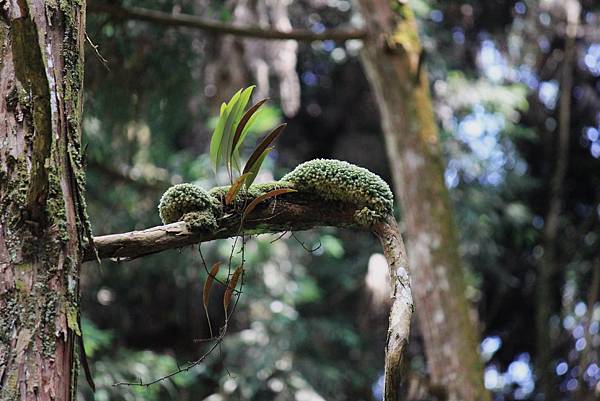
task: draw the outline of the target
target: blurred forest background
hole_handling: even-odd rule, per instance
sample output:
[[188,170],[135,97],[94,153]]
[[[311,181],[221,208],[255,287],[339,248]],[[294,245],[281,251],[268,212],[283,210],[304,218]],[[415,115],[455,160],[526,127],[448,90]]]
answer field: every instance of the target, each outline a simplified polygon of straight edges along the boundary
[[[561,0],[415,1],[411,2],[417,17],[445,156],[445,181],[452,198],[467,282],[466,295],[479,322],[480,352],[485,365],[484,382],[495,400],[595,400],[600,396],[600,6],[595,0],[582,0],[571,84],[562,92],[566,21]],[[257,84],[258,98],[268,96],[274,100],[257,125],[257,134],[284,120],[288,126],[257,181],[279,178],[300,162],[317,157],[342,159],[368,168],[392,184],[377,108],[359,59],[361,41],[303,43],[246,39],[211,34],[187,28],[170,28],[97,11],[104,4],[199,15],[216,20],[245,24],[268,21],[277,28],[303,27],[319,33],[328,28],[360,26],[360,15],[349,0],[126,0],[121,3],[90,0],[86,33],[96,48],[88,47],[86,56],[84,138],[86,144],[89,212],[95,236],[160,225],[157,206],[161,193],[172,184],[191,181],[207,188],[226,183],[226,178],[213,176],[206,151],[219,105],[241,87]],[[100,268],[89,262],[82,271],[83,332],[97,390],[93,395],[81,377],[78,396],[83,400],[208,400],[380,400],[388,302],[385,260],[371,235],[331,229],[275,236],[263,235],[246,244],[247,268],[243,293],[224,344],[201,365],[148,388],[112,386],[115,382],[155,379],[200,356],[207,346],[193,340],[209,336],[202,304],[202,288],[206,275],[197,246],[123,263],[104,262]],[[428,380],[422,342],[415,323],[407,359],[407,384]],[[554,175],[558,163],[566,163],[566,173],[559,183],[563,201],[558,218],[557,239],[549,243],[545,227],[549,217]],[[552,394],[540,395],[536,362],[543,357],[548,359],[555,386]],[[230,240],[201,244],[201,252],[209,264],[229,256]],[[541,305],[549,310],[548,348],[539,348],[534,317]],[[559,142],[560,102],[567,96],[571,101],[567,143]],[[211,316],[222,323],[222,289],[213,292]],[[548,297],[540,300],[536,294],[542,271],[548,271]]]

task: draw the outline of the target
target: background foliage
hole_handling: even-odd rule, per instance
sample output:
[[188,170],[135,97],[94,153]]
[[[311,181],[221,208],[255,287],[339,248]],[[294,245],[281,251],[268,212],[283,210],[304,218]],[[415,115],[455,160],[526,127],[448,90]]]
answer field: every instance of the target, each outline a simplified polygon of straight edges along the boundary
[[[85,265],[82,280],[85,341],[98,389],[95,396],[80,382],[81,400],[376,400],[380,395],[387,308],[380,298],[386,283],[369,284],[382,268],[377,245],[368,235],[326,229],[289,236],[262,236],[248,242],[244,291],[224,345],[194,370],[148,388],[111,386],[116,382],[154,379],[201,355],[207,345],[193,341],[209,335],[200,293],[206,276],[197,247],[173,251],[122,264],[104,262],[102,266]],[[418,15],[447,162],[446,183],[451,190],[461,236],[460,249],[467,267],[468,295],[479,315],[482,337],[481,352],[486,364],[485,383],[498,400],[540,400],[536,387],[535,288],[538,268],[543,261],[543,233],[551,178],[555,163],[563,18],[553,1],[419,1],[412,2]],[[212,175],[207,152],[218,104],[234,92],[221,82],[236,79],[249,86],[255,78],[249,71],[248,55],[261,55],[272,68],[272,55],[252,41],[233,41],[183,29],[171,29],[91,13],[86,31],[108,62],[104,63],[88,48],[86,67],[86,110],[84,133],[87,142],[88,196],[95,236],[160,224],[156,206],[162,192],[173,183],[194,182],[206,188],[227,183],[227,177]],[[552,358],[557,390],[551,399],[590,400],[600,394],[600,311],[598,282],[600,274],[600,58],[599,7],[593,0],[582,1],[582,33],[578,38],[571,113],[570,144],[557,256],[560,269],[552,275]],[[326,41],[299,45],[295,64],[270,71],[272,104],[289,105],[269,108],[257,125],[256,135],[284,120],[289,124],[256,182],[280,177],[301,161],[316,157],[339,158],[364,166],[391,182],[376,109],[358,60],[360,43],[351,40],[343,44]],[[357,15],[347,0],[305,0],[288,3],[285,16],[296,26],[316,30],[356,23]],[[152,0],[126,0],[122,5],[199,14],[224,21],[235,20],[241,2]],[[209,265],[230,255],[231,241],[202,244],[202,252]],[[425,376],[422,347],[415,331],[410,347],[410,375]],[[223,320],[221,302],[223,288],[214,288],[211,297],[213,324]],[[298,94],[277,90],[293,74],[301,86]],[[299,107],[294,115],[293,98],[298,95]],[[230,78],[215,77],[215,68]]]

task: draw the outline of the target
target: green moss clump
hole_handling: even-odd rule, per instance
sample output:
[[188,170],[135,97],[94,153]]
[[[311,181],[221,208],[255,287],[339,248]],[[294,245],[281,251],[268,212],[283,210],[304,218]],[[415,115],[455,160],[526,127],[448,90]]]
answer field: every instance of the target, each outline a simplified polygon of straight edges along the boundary
[[187,213],[183,216],[183,221],[185,221],[188,228],[192,231],[201,231],[206,230],[211,231],[217,228],[217,221],[215,215],[212,210],[202,210],[204,211],[199,211]]
[[[249,188],[242,188],[238,193],[234,201],[236,203],[241,203],[247,200],[252,200],[273,190],[288,188],[294,188],[293,183],[281,180],[283,181],[280,181],[256,184],[251,185]],[[209,190],[209,194],[222,202],[230,188],[230,186],[222,186],[220,187],[216,187]]]
[[388,214],[393,213],[393,195],[388,185],[377,175],[364,168],[342,161],[336,160],[316,159],[301,164],[281,179],[289,181],[300,191],[311,192],[324,199],[328,200],[344,202],[356,205],[360,209],[356,214],[356,222],[363,225],[369,225]]
[[[201,220],[206,221],[208,225],[204,228],[210,229],[216,227],[216,219],[220,212],[220,202],[199,186],[185,183],[176,185],[168,189],[163,195],[159,204],[159,211],[161,219],[165,225],[167,224],[182,220],[185,215],[192,212],[202,212],[203,216],[200,220],[198,216],[189,218],[190,221],[194,220],[195,222],[191,228],[200,229],[198,225]],[[212,216],[210,219],[208,215]]]

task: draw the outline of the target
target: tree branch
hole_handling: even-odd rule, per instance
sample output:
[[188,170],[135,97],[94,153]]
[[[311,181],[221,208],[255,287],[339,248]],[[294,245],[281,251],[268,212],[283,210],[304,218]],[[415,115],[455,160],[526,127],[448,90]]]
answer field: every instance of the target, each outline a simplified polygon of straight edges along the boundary
[[[304,230],[319,226],[357,227],[354,221],[354,213],[356,209],[355,205],[320,200],[309,194],[297,192],[290,194],[282,195],[265,201],[260,204],[245,218],[243,230],[240,230],[241,214],[230,208],[225,209],[223,216],[219,219],[217,229],[211,232],[191,232],[183,221],[138,231],[94,237],[94,242],[100,258],[111,258],[119,260],[129,260],[170,249],[183,247],[192,244],[242,235],[272,233]],[[90,261],[96,258],[87,248],[83,260]]]
[[365,39],[366,31],[359,29],[338,29],[326,31],[319,33],[308,30],[294,29],[287,31],[270,30],[248,26],[238,26],[211,20],[188,14],[175,14],[135,7],[123,7],[104,4],[92,3],[87,6],[88,12],[108,14],[117,18],[130,19],[150,22],[166,26],[191,28],[218,34],[225,34],[271,40],[294,40],[308,42],[327,40],[342,41],[354,39]]
[[384,401],[398,401],[404,399],[400,391],[400,385],[403,378],[401,372],[404,349],[408,342],[411,318],[414,308],[410,280],[407,267],[407,257],[402,238],[397,224],[392,215],[386,221],[376,224],[372,228],[373,233],[378,237],[382,246],[388,265],[392,288],[392,297],[393,301],[390,312],[387,338],[384,377]]
[[[218,228],[211,232],[191,232],[183,221],[139,231],[95,237],[94,242],[100,258],[115,258],[119,260],[126,260],[206,241],[244,235],[304,230],[320,226],[333,226],[366,230],[367,228],[356,224],[354,218],[357,207],[353,204],[325,201],[307,193],[294,192],[264,201],[259,205],[245,218],[243,229],[240,229],[241,213],[231,208],[225,211],[223,217],[218,220]],[[385,401],[400,400],[401,367],[403,353],[408,340],[413,304],[405,248],[396,222],[392,215],[384,220],[376,223],[369,229],[379,239],[388,263],[392,286],[392,305],[389,320],[388,337],[386,345],[385,376]],[[88,249],[83,260],[90,261],[95,259],[94,254]]]

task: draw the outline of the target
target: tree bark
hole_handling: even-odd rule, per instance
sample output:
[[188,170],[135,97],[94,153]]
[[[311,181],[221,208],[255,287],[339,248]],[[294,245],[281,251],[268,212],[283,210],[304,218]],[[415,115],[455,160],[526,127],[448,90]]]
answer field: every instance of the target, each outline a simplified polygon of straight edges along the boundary
[[83,243],[91,238],[82,194],[84,182],[80,153],[83,71],[83,47],[85,19],[84,2],[72,0],[53,2],[41,0],[17,0],[4,3],[0,12],[0,178],[0,400],[74,400],[78,365],[76,341],[80,331],[78,323],[79,301],[79,268],[83,253]]
[[433,385],[445,392],[447,400],[485,401],[491,398],[483,385],[483,369],[478,350],[478,341],[475,324],[470,318],[461,263],[458,252],[457,232],[454,224],[448,192],[443,179],[444,169],[436,124],[432,110],[428,79],[422,65],[422,51],[413,12],[405,2],[392,2],[385,0],[359,0],[368,33],[362,56],[363,64],[380,110],[388,155],[392,166],[396,195],[400,200],[407,229],[407,241],[419,326],[424,339],[429,374]]

